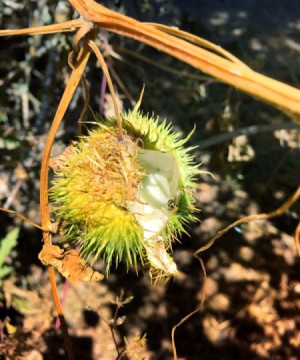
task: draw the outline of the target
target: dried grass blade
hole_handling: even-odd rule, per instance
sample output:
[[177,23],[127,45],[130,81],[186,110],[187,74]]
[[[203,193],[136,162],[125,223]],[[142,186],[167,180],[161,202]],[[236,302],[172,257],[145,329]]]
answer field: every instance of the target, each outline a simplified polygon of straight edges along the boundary
[[65,32],[72,32],[76,31],[76,29],[81,27],[83,22],[81,19],[77,19],[73,20],[62,23],[43,26],[30,28],[20,29],[0,30],[0,37],[3,36],[7,36],[28,35],[36,35],[49,34]]

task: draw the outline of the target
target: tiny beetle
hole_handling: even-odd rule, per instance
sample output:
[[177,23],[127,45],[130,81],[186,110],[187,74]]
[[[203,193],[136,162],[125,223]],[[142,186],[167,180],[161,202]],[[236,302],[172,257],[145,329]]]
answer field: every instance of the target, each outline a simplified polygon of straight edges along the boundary
[[170,199],[170,201],[169,199],[167,203],[168,209],[168,211],[170,211],[174,210],[176,206],[175,201],[174,199]]

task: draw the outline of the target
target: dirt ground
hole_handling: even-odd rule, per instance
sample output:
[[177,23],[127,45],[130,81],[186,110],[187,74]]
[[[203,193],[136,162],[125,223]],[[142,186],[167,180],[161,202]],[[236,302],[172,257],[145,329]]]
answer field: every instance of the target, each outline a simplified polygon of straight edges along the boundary
[[[190,225],[189,234],[174,245],[174,257],[181,275],[165,284],[151,285],[148,273],[129,271],[122,264],[99,283],[69,283],[57,274],[57,283],[76,358],[82,360],[141,359],[172,360],[171,330],[181,319],[199,306],[204,276],[199,261],[191,255],[223,228],[243,216],[273,211],[292,195],[300,183],[300,128],[289,129],[292,121],[278,110],[214,80],[175,60],[137,43],[101,31],[102,43],[108,42],[119,56],[115,58],[109,48],[104,48],[110,68],[116,72],[126,87],[126,92],[117,81],[120,100],[125,109],[132,107],[132,99],[137,99],[144,83],[143,111],[155,114],[172,122],[175,129],[187,134],[197,125],[189,145],[198,145],[194,153],[203,170],[211,172],[214,176],[206,175],[199,177],[199,189],[196,194],[199,222]],[[300,263],[296,252],[293,235],[299,221],[300,207],[299,201],[287,213],[269,221],[252,222],[236,228],[225,235],[201,255],[207,272],[205,302],[201,309],[176,330],[175,339],[179,358],[188,360],[247,359],[295,360],[300,358]],[[39,169],[46,136],[69,73],[67,56],[72,47],[72,34],[50,36],[1,38],[0,75],[0,206],[19,212],[39,224]],[[256,70],[300,88],[299,39],[300,19],[295,14],[298,5],[292,0],[284,10],[276,0],[271,8],[271,4],[260,5],[259,1],[235,1],[191,2],[185,7],[170,0],[156,1],[122,1],[120,7],[113,0],[102,3],[146,21],[155,21],[177,26],[221,45]],[[42,234],[39,230],[13,215],[0,212],[0,240],[12,229],[20,228],[17,244],[6,257],[4,264],[10,268],[9,274],[0,278],[0,359],[58,360],[67,358],[61,333],[56,317],[47,270],[36,257],[42,248]],[[54,4],[49,0],[14,3],[4,0],[0,4],[0,29],[19,28],[69,19],[75,15],[64,0]],[[52,155],[58,154],[77,135],[77,122],[84,101],[79,90],[73,99],[57,137]],[[91,91],[91,108],[99,112],[102,75],[95,59],[91,59],[86,75]],[[254,134],[236,136],[250,127],[255,127]],[[95,268],[104,274],[106,268],[100,259]],[[232,133],[232,139],[221,141],[219,134]],[[135,54],[141,55],[156,63],[151,64]],[[125,347],[128,355],[121,354]]]

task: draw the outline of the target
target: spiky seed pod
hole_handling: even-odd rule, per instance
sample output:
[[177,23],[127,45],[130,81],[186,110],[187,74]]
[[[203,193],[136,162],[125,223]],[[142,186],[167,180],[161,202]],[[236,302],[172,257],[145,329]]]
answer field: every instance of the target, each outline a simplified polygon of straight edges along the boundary
[[157,119],[143,115],[136,109],[123,115],[123,129],[125,134],[122,142],[118,142],[116,119],[110,119],[105,123],[98,121],[96,127],[69,147],[65,155],[61,157],[59,171],[56,172],[50,194],[53,211],[62,222],[64,235],[68,240],[79,244],[83,257],[92,258],[92,263],[101,255],[105,260],[108,272],[113,262],[117,265],[123,259],[127,266],[137,268],[137,260],[139,257],[143,265],[149,266],[152,278],[169,277],[177,273],[177,268],[171,256],[172,244],[179,234],[185,231],[184,226],[190,221],[194,220],[194,200],[191,190],[196,187],[196,177],[200,171],[193,158],[189,153],[192,148],[183,147],[188,139],[180,139],[180,133],[173,132],[171,126],[165,123],[159,124]]

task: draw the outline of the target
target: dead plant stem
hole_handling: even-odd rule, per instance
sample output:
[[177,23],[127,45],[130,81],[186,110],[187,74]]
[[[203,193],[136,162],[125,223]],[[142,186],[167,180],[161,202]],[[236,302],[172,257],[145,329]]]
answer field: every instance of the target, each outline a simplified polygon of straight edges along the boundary
[[180,320],[172,329],[171,334],[172,345],[173,355],[174,360],[178,360],[175,339],[175,333],[176,329],[180,326],[195,314],[199,312],[199,311],[203,305],[205,300],[206,282],[206,277],[207,277],[206,273],[205,266],[202,259],[198,256],[194,254],[195,257],[199,260],[204,277],[203,276],[203,281],[201,291],[201,298],[199,306],[187,315]]
[[21,214],[15,211],[8,209],[0,207],[0,211],[1,211],[15,215],[28,223],[37,228],[44,231],[48,231],[48,227],[46,228],[42,228],[42,227],[31,220],[27,218]]
[[[97,33],[93,32],[87,35],[87,40],[84,41],[83,46],[79,52],[77,59],[66,87],[57,110],[47,138],[42,160],[40,180],[40,200],[41,224],[43,229],[49,229],[50,227],[50,217],[48,205],[48,172],[50,155],[57,131],[70,102],[82,76],[82,74],[85,68],[90,55],[90,50],[88,46],[88,40],[95,37]],[[74,356],[72,346],[68,332],[67,326],[65,321],[56,286],[53,267],[49,266],[48,268],[52,290],[54,300],[57,312],[61,322],[63,335],[68,355],[69,360],[73,360]],[[50,230],[46,231],[43,231],[43,239],[45,245],[51,245],[51,239]]]
[[68,360],[75,360],[72,343],[68,333],[68,328],[63,314],[63,310],[60,301],[58,294],[55,278],[54,270],[52,266],[48,266],[48,271],[52,290],[53,298],[58,316],[61,326],[63,336],[67,353],[68,355]]
[[212,246],[216,240],[223,236],[224,234],[233,228],[244,223],[247,223],[251,221],[262,220],[266,220],[283,214],[297,201],[300,196],[300,186],[299,186],[293,195],[284,203],[277,209],[269,213],[265,213],[247,216],[234,222],[220,231],[205,245],[201,247],[201,248],[194,252],[194,256],[206,250]]
[[282,109],[298,123],[300,120],[300,91],[297,89],[265,76],[254,71],[230,54],[230,56],[222,49],[214,44],[194,36],[186,36],[188,34],[177,29],[168,28],[164,28],[158,25],[143,23],[108,9],[92,0],[68,0],[71,4],[82,17],[87,21],[93,22],[97,26],[144,43],[179,59],[222,81],[227,83],[240,89]]
[[123,136],[122,121],[118,106],[117,100],[113,86],[109,72],[105,61],[99,49],[95,43],[94,41],[90,40],[89,42],[89,46],[94,52],[99,62],[103,72],[106,78],[109,89],[111,94],[115,112],[117,121],[118,135],[118,141],[121,142],[123,141]]

